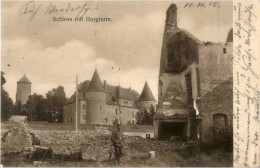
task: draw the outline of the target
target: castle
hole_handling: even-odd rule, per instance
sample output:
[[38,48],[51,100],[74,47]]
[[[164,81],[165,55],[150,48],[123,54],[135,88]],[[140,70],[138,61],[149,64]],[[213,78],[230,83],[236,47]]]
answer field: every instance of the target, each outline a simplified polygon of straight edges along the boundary
[[[136,113],[140,111],[146,109],[150,109],[151,105],[155,107],[156,103],[153,95],[147,82],[145,84],[141,95],[136,91],[129,88],[123,88],[119,86],[108,85],[105,80],[102,84],[99,75],[96,69],[93,75],[91,81],[87,80],[79,84],[78,91],[78,124],[94,124],[111,125],[116,118],[120,124],[136,124]],[[67,102],[64,107],[63,118],[63,123],[75,123],[76,101],[76,94],[74,93]]]
[[16,105],[19,101],[21,104],[22,105],[26,104],[26,103],[28,99],[31,94],[31,84],[32,84],[26,76],[25,74],[17,83],[16,101]]
[[220,128],[232,128],[233,99],[232,60],[233,45],[232,28],[228,34],[227,41],[223,43],[202,42],[184,29],[180,29],[177,25],[177,5],[171,4],[166,13],[166,17],[160,64],[158,92],[158,108],[154,118],[155,136],[156,139],[170,139],[176,137],[181,137],[185,140],[196,139],[200,139],[204,141],[210,141],[214,137],[213,130]]

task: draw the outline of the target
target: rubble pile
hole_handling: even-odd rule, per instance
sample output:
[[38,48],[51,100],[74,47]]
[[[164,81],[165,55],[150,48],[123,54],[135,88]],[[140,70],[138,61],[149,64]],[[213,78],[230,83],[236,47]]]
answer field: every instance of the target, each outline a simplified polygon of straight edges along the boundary
[[[2,143],[4,153],[12,151],[18,153],[21,158],[26,159],[30,159],[34,161],[41,161],[44,159],[50,158],[54,160],[70,161],[89,160],[102,162],[108,160],[111,153],[110,131],[105,127],[97,127],[93,130],[73,131],[61,131],[39,130],[33,130],[27,125],[23,123],[17,125],[12,128],[4,135],[5,139]],[[121,159],[124,163],[132,159],[140,158],[141,159],[149,158],[149,151],[168,150],[173,147],[166,142],[157,141],[150,139],[146,139],[139,137],[128,136],[124,136],[124,154]],[[10,148],[14,150],[10,150]]]
[[32,130],[33,134],[37,136],[42,146],[48,147],[52,149],[54,155],[58,157],[63,156],[64,159],[67,156],[77,155],[80,153],[82,154],[82,158],[77,159],[94,160],[98,160],[102,161],[104,157],[103,155],[107,155],[106,159],[108,158],[110,145],[110,133],[108,129],[104,127],[97,127],[93,130],[76,131],[52,131]]

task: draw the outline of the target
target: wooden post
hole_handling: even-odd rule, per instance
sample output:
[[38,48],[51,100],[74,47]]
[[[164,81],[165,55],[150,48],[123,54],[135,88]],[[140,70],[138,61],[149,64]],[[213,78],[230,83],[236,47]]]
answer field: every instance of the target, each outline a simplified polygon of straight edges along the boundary
[[76,112],[75,118],[76,116],[75,121],[75,131],[78,131],[78,75],[76,75],[76,111],[75,114]]

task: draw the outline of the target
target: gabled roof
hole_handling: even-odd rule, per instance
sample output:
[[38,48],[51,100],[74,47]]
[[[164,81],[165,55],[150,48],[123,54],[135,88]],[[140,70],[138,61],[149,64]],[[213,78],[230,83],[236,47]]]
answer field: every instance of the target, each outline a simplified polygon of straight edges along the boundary
[[155,99],[147,82],[145,84],[139,100],[140,101],[155,101]]
[[17,83],[31,83],[28,78],[27,78],[25,74],[24,75]]
[[89,92],[106,92],[106,90],[105,90],[103,85],[98,74],[97,70],[96,69],[92,77],[91,81],[87,90]]

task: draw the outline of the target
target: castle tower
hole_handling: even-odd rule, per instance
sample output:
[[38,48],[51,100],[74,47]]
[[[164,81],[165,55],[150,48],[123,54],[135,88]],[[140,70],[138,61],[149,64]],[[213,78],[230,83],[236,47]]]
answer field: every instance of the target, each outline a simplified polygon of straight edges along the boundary
[[140,109],[149,109],[151,106],[152,104],[155,108],[156,102],[156,101],[153,95],[149,86],[148,82],[146,81],[141,94],[139,101],[138,100],[138,105]]
[[101,81],[98,73],[96,69],[95,71],[92,78],[88,88],[86,92],[85,93],[85,97],[87,101],[87,107],[86,124],[106,124],[106,116],[107,118],[106,111],[106,92],[105,88],[101,82]]
[[27,102],[28,98],[31,94],[31,83],[28,78],[24,75],[17,83],[17,88],[16,99],[16,103],[18,103],[20,101],[23,106],[26,102]]

